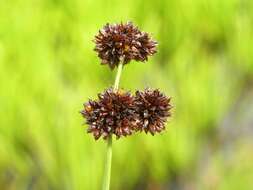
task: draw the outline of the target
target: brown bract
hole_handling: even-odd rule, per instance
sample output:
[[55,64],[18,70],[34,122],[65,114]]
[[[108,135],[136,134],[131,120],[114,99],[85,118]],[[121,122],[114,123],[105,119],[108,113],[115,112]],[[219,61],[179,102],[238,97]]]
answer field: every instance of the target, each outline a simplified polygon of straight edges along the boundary
[[93,134],[95,139],[99,139],[101,136],[105,139],[114,134],[118,138],[124,136],[131,135],[134,129],[134,125],[136,117],[135,112],[134,103],[134,99],[130,93],[119,90],[115,92],[110,88],[98,95],[98,101],[93,101],[91,100],[85,104],[84,103],[84,108],[81,113],[85,119],[86,117],[86,122],[89,126],[87,132]]
[[96,45],[94,50],[98,53],[99,58],[101,58],[103,64],[108,64],[111,69],[113,69],[118,65],[120,61],[123,61],[123,64],[127,64],[132,60],[141,61],[143,62],[149,59],[147,58],[157,52],[156,51],[157,42],[151,39],[148,33],[141,31],[130,22],[125,23],[127,24],[120,23],[122,24],[106,24],[99,32],[95,37],[94,41]]
[[170,111],[172,107],[170,103],[170,98],[167,97],[161,93],[158,89],[154,90],[146,89],[146,90],[142,92],[140,91],[136,91],[135,104],[136,108],[136,112],[138,115],[138,130],[142,131],[143,129],[146,133],[150,132],[153,135],[158,132],[160,132],[165,129],[165,123],[167,119],[171,115]]

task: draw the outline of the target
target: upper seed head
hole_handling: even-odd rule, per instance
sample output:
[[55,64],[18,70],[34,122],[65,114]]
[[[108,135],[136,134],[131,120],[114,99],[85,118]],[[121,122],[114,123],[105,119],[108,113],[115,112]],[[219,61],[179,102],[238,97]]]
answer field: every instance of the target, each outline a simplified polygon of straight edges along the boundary
[[123,64],[127,64],[132,60],[141,61],[143,62],[148,60],[148,56],[150,56],[156,53],[157,42],[151,39],[148,33],[140,31],[139,29],[130,22],[125,23],[127,24],[119,23],[121,24],[106,24],[99,32],[95,37],[94,41],[96,45],[94,50],[97,52],[102,64],[108,64],[111,69],[113,69],[118,65],[120,61],[123,61]]

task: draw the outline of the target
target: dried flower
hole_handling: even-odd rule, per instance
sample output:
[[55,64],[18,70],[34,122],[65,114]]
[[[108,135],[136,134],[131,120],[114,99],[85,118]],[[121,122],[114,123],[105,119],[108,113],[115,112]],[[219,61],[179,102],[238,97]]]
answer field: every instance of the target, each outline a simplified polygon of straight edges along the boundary
[[90,100],[88,103],[84,104],[84,110],[81,111],[81,113],[86,120],[86,122],[89,126],[87,132],[89,133],[93,133],[95,139],[97,140],[101,136],[106,140],[110,135],[115,134],[119,138],[123,136],[131,135],[134,129],[134,125],[136,117],[135,113],[134,102],[134,98],[129,92],[125,92],[121,90],[115,92],[110,88],[106,90],[102,94],[98,94],[98,100],[94,101]]
[[168,117],[171,115],[170,110],[172,107],[170,103],[170,98],[167,97],[161,93],[158,89],[154,90],[147,89],[143,92],[139,91],[136,91],[135,103],[136,107],[136,111],[138,115],[138,130],[142,131],[143,129],[146,133],[150,132],[153,136],[156,132],[160,132],[165,129],[165,121],[166,123]]
[[127,64],[132,60],[140,61],[144,62],[144,61],[148,60],[148,56],[153,55],[156,51],[157,42],[153,40],[149,37],[148,33],[140,31],[139,29],[130,22],[125,23],[127,24],[120,23],[122,24],[106,24],[103,28],[95,37],[94,41],[96,45],[94,50],[97,52],[102,61],[102,64],[108,64],[111,69],[118,65],[120,61],[123,61],[123,64]]

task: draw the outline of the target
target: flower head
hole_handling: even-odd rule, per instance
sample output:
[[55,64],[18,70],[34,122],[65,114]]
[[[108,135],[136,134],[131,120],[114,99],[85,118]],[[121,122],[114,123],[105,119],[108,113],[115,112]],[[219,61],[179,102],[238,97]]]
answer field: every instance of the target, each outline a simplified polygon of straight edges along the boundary
[[160,132],[165,129],[165,121],[166,123],[168,117],[171,116],[170,110],[172,107],[170,103],[170,98],[167,97],[161,93],[158,89],[154,90],[147,89],[143,92],[140,91],[136,91],[135,103],[136,107],[136,111],[138,115],[138,130],[142,131],[143,129],[146,133],[150,132],[153,136],[156,132]]
[[115,69],[113,68],[118,65],[121,60],[125,64],[129,63],[132,60],[140,61],[144,62],[144,61],[148,60],[148,56],[153,55],[156,51],[157,42],[151,39],[148,33],[140,31],[139,29],[130,22],[125,23],[127,24],[120,23],[122,24],[106,24],[99,32],[95,37],[94,41],[96,45],[94,50],[97,52],[102,61],[102,64],[108,64],[111,69]]
[[99,139],[101,136],[106,140],[110,135],[115,134],[119,138],[123,136],[131,135],[134,129],[134,125],[136,117],[135,113],[134,104],[134,99],[130,93],[119,90],[115,92],[110,88],[106,90],[101,94],[98,94],[98,101],[93,101],[91,100],[85,104],[84,103],[84,108],[81,113],[85,119],[86,117],[86,122],[89,126],[87,132],[92,133],[95,139]]

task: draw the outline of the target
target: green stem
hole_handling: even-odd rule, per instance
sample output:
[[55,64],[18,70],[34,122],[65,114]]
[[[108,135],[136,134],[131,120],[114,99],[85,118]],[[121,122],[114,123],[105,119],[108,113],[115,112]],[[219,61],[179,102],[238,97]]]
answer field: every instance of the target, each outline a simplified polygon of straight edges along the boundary
[[105,190],[109,190],[110,188],[110,182],[111,168],[112,152],[112,136],[109,136],[108,141],[107,148],[107,152],[105,166],[104,180],[102,189]]
[[118,90],[119,86],[120,77],[122,72],[123,66],[123,62],[120,62],[119,66],[118,64],[117,74],[115,80],[114,86],[113,90],[116,91]]
[[[109,190],[110,188],[110,182],[111,170],[112,152],[112,136],[110,135],[108,139],[107,150],[105,165],[105,169],[103,185],[102,190]],[[123,62],[120,62],[120,64],[118,66],[117,72],[114,84],[113,90],[116,91],[118,90],[119,86],[120,77],[122,72],[123,66]]]

